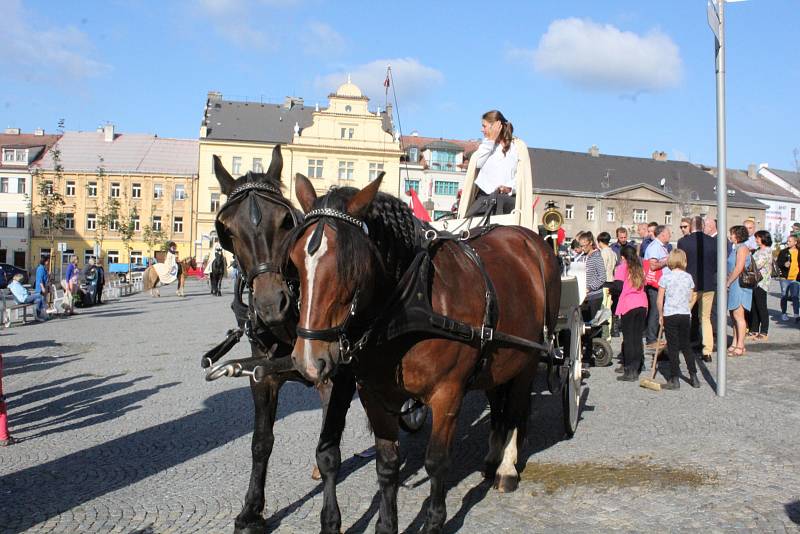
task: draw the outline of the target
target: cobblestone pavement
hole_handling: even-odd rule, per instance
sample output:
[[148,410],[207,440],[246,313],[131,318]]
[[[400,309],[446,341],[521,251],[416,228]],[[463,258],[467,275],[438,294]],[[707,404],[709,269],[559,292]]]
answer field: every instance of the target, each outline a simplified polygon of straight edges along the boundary
[[[205,383],[198,359],[233,323],[229,285],[224,299],[207,295],[203,283],[189,283],[187,299],[174,297],[174,288],[165,288],[160,299],[136,295],[48,323],[13,327],[0,333],[6,368],[5,388],[10,397],[9,416],[12,432],[24,441],[0,451],[0,532],[231,532],[248,482],[252,407],[244,378]],[[717,399],[708,383],[696,391],[684,383],[679,392],[654,392],[616,381],[612,368],[593,369],[585,391],[582,421],[573,440],[562,440],[560,403],[537,384],[527,446],[521,457],[528,465],[518,492],[501,495],[491,490],[478,473],[487,443],[487,418],[481,393],[470,394],[462,410],[448,497],[448,532],[619,531],[797,531],[800,520],[800,430],[800,397],[797,393],[800,331],[794,324],[773,323],[769,344],[752,345],[746,357],[728,360],[728,397]],[[280,396],[275,448],[267,483],[269,529],[279,532],[317,532],[321,503],[320,486],[309,478],[321,416],[316,391],[289,383]],[[376,516],[374,461],[353,455],[371,446],[363,409],[354,401],[343,442],[344,469],[338,493],[347,532],[373,531]],[[420,511],[429,489],[423,465],[426,430],[401,440],[405,458],[399,504],[401,527],[414,532],[422,525]],[[715,364],[704,373],[706,381],[714,382]],[[245,345],[240,343],[230,356],[245,356]]]

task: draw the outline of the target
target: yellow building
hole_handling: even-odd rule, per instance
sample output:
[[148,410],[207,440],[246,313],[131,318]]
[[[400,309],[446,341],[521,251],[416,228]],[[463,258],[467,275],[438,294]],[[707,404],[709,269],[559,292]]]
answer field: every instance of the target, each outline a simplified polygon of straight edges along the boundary
[[[196,140],[168,139],[146,134],[115,134],[113,125],[107,125],[94,132],[66,132],[39,164],[41,177],[33,179],[50,181],[64,197],[65,230],[56,237],[56,254],[63,263],[71,253],[77,255],[81,266],[92,256],[98,255],[103,263],[140,263],[168,240],[176,241],[180,258],[191,256],[195,234],[194,205],[197,198],[197,162],[198,144]],[[32,242],[32,255],[34,262],[49,253],[50,247],[45,221],[41,215],[34,215]],[[135,209],[134,233],[129,254],[116,226]],[[104,230],[99,220],[108,209],[111,199],[116,199],[120,204],[121,218]],[[148,226],[163,233],[163,239],[151,247],[145,240],[145,230]],[[40,201],[38,186],[33,184],[32,205],[35,214]],[[54,152],[63,167],[63,175],[59,180],[54,171]],[[58,274],[60,261],[54,260],[51,269]]]
[[[393,136],[390,110],[369,111],[369,100],[356,85],[349,81],[330,94],[328,108],[305,106],[302,98],[288,97],[283,104],[225,101],[220,93],[209,92],[199,139],[199,186],[197,222],[197,237],[207,251],[216,238],[214,223],[217,210],[225,201],[213,172],[212,155],[218,155],[229,172],[236,178],[250,171],[265,172],[271,161],[272,150],[277,143],[282,145],[283,167],[282,178],[287,196],[294,199],[294,175],[299,172],[310,178],[318,192],[324,192],[333,185],[363,187],[383,171],[387,172],[381,189],[396,196],[400,191],[399,177],[400,143]],[[197,249],[195,255],[200,257],[204,254]]]

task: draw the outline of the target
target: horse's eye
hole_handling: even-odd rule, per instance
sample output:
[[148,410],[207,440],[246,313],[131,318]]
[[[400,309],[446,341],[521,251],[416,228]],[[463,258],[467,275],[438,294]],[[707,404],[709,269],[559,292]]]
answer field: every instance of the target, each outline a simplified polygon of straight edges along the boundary
[[294,220],[291,214],[286,214],[281,224],[281,228],[284,229],[290,229],[294,227]]

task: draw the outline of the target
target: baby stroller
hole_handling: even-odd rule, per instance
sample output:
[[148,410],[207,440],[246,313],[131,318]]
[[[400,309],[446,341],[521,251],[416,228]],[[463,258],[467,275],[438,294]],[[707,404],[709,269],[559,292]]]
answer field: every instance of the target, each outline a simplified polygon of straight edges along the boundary
[[97,269],[90,269],[85,274],[80,277],[77,292],[73,295],[74,303],[76,307],[84,308],[89,307],[96,303],[99,278]]

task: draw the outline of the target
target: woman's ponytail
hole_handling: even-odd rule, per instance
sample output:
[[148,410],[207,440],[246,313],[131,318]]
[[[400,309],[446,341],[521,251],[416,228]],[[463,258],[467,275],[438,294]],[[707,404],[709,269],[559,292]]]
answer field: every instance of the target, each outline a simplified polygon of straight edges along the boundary
[[513,138],[513,126],[511,122],[506,119],[500,111],[496,110],[492,110],[483,114],[482,119],[491,123],[500,122],[502,126],[499,134],[496,143],[501,143],[503,146],[503,154],[505,155],[510,148]]

